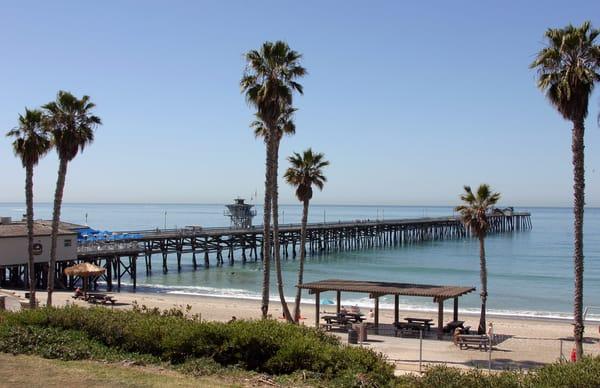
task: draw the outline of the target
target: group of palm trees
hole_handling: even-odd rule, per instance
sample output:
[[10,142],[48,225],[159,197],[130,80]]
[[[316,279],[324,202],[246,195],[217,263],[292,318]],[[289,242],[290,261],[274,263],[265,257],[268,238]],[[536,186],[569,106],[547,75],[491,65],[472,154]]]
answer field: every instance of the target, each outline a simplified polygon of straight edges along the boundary
[[93,141],[95,128],[101,124],[101,119],[91,113],[95,106],[87,95],[79,99],[69,92],[59,91],[55,100],[44,105],[39,109],[25,109],[25,113],[18,116],[18,125],[6,134],[14,140],[12,144],[14,153],[21,161],[26,173],[25,193],[26,199],[26,215],[28,242],[28,267],[31,307],[35,307],[36,303],[35,293],[36,283],[33,243],[34,239],[33,176],[34,168],[39,162],[53,147],[57,151],[59,162],[58,175],[55,193],[51,234],[51,244],[50,261],[48,265],[47,288],[48,288],[47,305],[52,306],[52,294],[54,289],[55,271],[57,255],[57,239],[59,227],[61,206],[68,164]]
[[[266,156],[263,234],[263,276],[261,309],[263,318],[268,316],[270,289],[270,271],[271,254],[273,253],[276,270],[277,287],[285,319],[289,322],[298,322],[300,315],[300,293],[296,296],[294,314],[290,312],[284,293],[279,244],[278,201],[278,170],[279,146],[283,135],[291,135],[295,133],[293,96],[295,92],[303,94],[303,86],[297,81],[308,72],[300,63],[302,55],[292,49],[284,41],[264,42],[259,50],[251,50],[245,54],[246,68],[241,80],[240,85],[248,103],[256,109],[255,120],[251,125],[257,137],[263,138],[266,146]],[[301,231],[301,240],[305,241],[309,202],[312,197],[312,184],[322,190],[326,178],[321,170],[328,164],[323,155],[309,149],[300,154],[296,153],[288,158],[292,166],[285,172],[285,178],[288,183],[296,187],[296,195],[304,206]],[[299,272],[298,277],[301,284],[306,253],[303,244],[301,244]]]
[[[589,98],[596,82],[600,82],[600,47],[595,41],[600,34],[600,30],[591,28],[591,22],[584,22],[580,27],[569,25],[563,28],[550,28],[546,32],[547,45],[538,54],[531,67],[538,70],[538,87],[545,92],[550,102],[565,119],[572,122],[572,160],[574,175],[574,336],[577,357],[581,358],[583,354],[583,257],[584,167],[584,121],[588,113]],[[267,317],[269,298],[270,257],[273,246],[277,275],[278,289],[286,320],[297,322],[299,317],[300,289],[296,295],[294,317],[290,314],[283,292],[278,236],[278,195],[277,182],[278,148],[283,134],[294,134],[295,126],[292,120],[295,109],[292,104],[294,91],[302,94],[303,88],[296,80],[305,75],[306,71],[299,63],[301,55],[290,49],[285,42],[264,43],[260,50],[252,50],[246,54],[247,68],[240,84],[248,102],[257,109],[256,115],[258,119],[253,125],[256,135],[264,138],[266,146],[266,166],[264,224],[264,273],[261,306],[263,317]],[[478,332],[486,332],[487,270],[484,241],[489,229],[488,215],[500,198],[500,194],[494,192],[484,183],[474,192],[468,185],[460,198],[463,203],[456,208],[465,224],[478,239],[480,247],[481,314]],[[303,204],[301,254],[298,282],[302,283],[305,254],[304,247],[309,200],[312,196],[312,185],[322,189],[325,178],[320,170],[328,164],[322,154],[315,154],[309,149],[302,154],[295,153],[289,160],[293,165],[285,174],[286,181],[297,187],[296,195]],[[271,218],[274,224],[271,232]]]

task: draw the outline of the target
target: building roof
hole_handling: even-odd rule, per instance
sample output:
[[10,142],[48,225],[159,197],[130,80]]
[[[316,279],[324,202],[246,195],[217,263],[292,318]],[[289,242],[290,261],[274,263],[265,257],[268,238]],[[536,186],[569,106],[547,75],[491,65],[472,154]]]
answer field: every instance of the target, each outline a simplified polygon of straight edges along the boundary
[[[27,237],[27,227],[26,222],[18,221],[20,222],[14,222],[14,221],[9,224],[0,224],[0,238],[9,237]],[[42,223],[38,221],[34,221],[34,236],[47,236],[51,235],[51,225]],[[75,231],[66,229],[59,227],[58,235],[75,235],[78,233]]]
[[[63,221],[59,221],[59,228],[62,229],[73,231],[74,230],[90,228],[88,226],[72,223]],[[36,220],[35,222],[40,224],[43,225],[51,227],[52,223],[52,220]]]
[[386,295],[398,295],[428,297],[433,297],[436,301],[453,298],[475,291],[475,287],[452,286],[442,285],[432,285],[386,282],[328,279],[319,281],[301,284],[296,286],[302,289],[308,289],[310,293],[330,291],[338,291],[364,293],[369,293],[371,297]]

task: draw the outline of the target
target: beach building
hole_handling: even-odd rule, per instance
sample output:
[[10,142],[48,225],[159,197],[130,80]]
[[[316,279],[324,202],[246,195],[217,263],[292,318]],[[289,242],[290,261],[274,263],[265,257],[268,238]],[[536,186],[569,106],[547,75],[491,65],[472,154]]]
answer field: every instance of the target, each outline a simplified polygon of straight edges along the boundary
[[[4,217],[0,219],[0,267],[24,265],[28,263],[28,250],[27,225],[25,221],[14,221],[9,217]],[[34,221],[34,257],[36,263],[47,263],[50,259],[51,237],[51,221]],[[63,224],[59,227],[57,245],[57,261],[63,261],[73,260],[77,259],[77,231]]]

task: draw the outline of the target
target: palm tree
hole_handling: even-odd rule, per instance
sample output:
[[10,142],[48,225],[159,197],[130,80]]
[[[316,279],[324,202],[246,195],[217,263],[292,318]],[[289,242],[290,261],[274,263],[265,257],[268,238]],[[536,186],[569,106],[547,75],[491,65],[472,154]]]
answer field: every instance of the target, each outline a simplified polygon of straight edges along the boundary
[[69,92],[59,91],[56,100],[43,106],[46,116],[44,122],[46,129],[52,136],[52,141],[59,158],[59,167],[54,202],[52,225],[51,254],[48,276],[48,292],[47,305],[52,306],[52,294],[54,287],[57,240],[62,200],[68,163],[74,159],[79,152],[83,152],[86,146],[92,143],[94,138],[94,129],[101,124],[101,119],[90,112],[96,105],[90,101],[90,97],[85,95],[80,100]]
[[[313,194],[312,186],[315,186],[322,191],[326,178],[323,174],[322,169],[329,165],[329,161],[325,160],[324,153],[314,153],[310,147],[301,154],[295,153],[287,159],[291,165],[284,174],[284,178],[288,184],[296,187],[296,195],[299,201],[303,202],[303,210],[301,224],[300,259],[298,278],[298,284],[303,284],[303,275],[306,252],[305,246],[306,242],[306,234],[309,204]],[[294,321],[299,323],[300,315],[301,288],[297,288],[295,302]]]
[[33,250],[34,233],[33,198],[33,174],[34,168],[42,157],[48,152],[51,147],[51,143],[47,133],[42,129],[43,113],[39,110],[30,110],[26,108],[24,115],[19,115],[18,122],[18,126],[7,133],[7,136],[15,138],[12,144],[15,155],[21,159],[22,164],[26,171],[25,191],[26,201],[27,237],[28,235],[28,264],[30,299],[30,307],[34,308],[36,304],[35,289],[36,280],[35,273],[35,266]]
[[480,269],[481,291],[480,295],[482,302],[480,320],[478,330],[479,335],[486,333],[486,304],[488,295],[487,284],[487,270],[484,240],[489,229],[488,214],[493,208],[500,198],[500,193],[492,193],[490,187],[486,184],[482,184],[478,187],[476,195],[473,193],[470,186],[464,186],[465,191],[460,197],[464,204],[456,207],[455,210],[460,213],[462,221],[467,229],[479,239],[480,251]]
[[584,330],[582,311],[583,305],[583,276],[584,266],[583,243],[584,192],[585,188],[584,171],[584,121],[587,116],[589,98],[595,83],[600,81],[600,46],[594,42],[600,33],[600,30],[592,28],[590,22],[585,22],[579,27],[569,25],[564,28],[548,29],[545,34],[547,45],[537,55],[536,60],[529,66],[538,70],[538,88],[545,92],[549,101],[565,119],[572,122],[572,161],[574,173],[574,326],[574,335],[577,357],[581,358],[583,354],[583,347],[582,343]]
[[[294,322],[286,301],[284,293],[280,253],[278,241],[279,241],[278,230],[278,199],[277,175],[278,165],[279,145],[283,135],[291,135],[295,134],[295,125],[293,121],[293,114],[297,110],[291,107],[286,107],[281,113],[280,117],[278,118],[275,136],[276,142],[274,149],[275,154],[273,160],[274,165],[272,170],[271,185],[271,198],[273,218],[273,233],[276,273],[278,292],[282,306],[283,315],[288,322]],[[250,125],[254,129],[255,137],[260,137],[267,138],[268,130],[265,123],[259,118]]]
[[[291,50],[285,42],[265,42],[259,50],[251,50],[245,54],[247,65],[243,76],[240,85],[248,103],[257,109],[256,115],[264,124],[267,130],[265,134],[266,154],[265,189],[263,230],[263,279],[261,308],[263,317],[267,318],[269,299],[269,287],[271,244],[271,218],[273,201],[277,209],[276,180],[276,159],[278,151],[278,142],[277,138],[278,124],[283,113],[292,107],[293,97],[293,91],[303,94],[302,86],[295,81],[306,74],[306,70],[300,65],[301,55],[295,51]],[[274,222],[273,239],[273,245],[279,249],[277,223],[277,214],[273,213]]]

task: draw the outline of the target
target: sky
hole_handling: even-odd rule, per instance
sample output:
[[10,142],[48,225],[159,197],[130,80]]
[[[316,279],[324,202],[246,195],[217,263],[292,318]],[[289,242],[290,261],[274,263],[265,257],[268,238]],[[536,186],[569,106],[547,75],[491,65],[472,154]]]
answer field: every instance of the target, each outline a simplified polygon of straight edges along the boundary
[[[571,125],[552,108],[536,86],[536,73],[528,67],[543,44],[545,29],[588,20],[600,28],[600,1],[545,1],[544,6],[524,1],[387,2],[379,1],[94,1],[4,1],[0,6],[0,132],[12,129],[25,107],[35,108],[54,99],[58,89],[91,97],[104,124],[97,129],[95,142],[69,165],[64,202],[98,202],[229,203],[234,196],[250,197],[253,192],[263,193],[265,148],[248,127],[254,115],[240,91],[239,82],[245,67],[243,54],[267,41],[283,40],[301,54],[309,75],[302,79],[305,95],[295,97],[297,134],[283,139],[280,152],[280,176],[287,163],[283,156],[311,147],[330,159],[325,190],[314,194],[315,204],[454,205],[465,184],[487,183],[502,194],[505,206],[568,206],[572,204]],[[596,89],[591,98],[586,129],[586,193],[588,206],[600,206],[600,129],[597,122],[600,94]],[[12,153],[9,139],[0,137],[1,202],[24,202],[24,170]],[[53,201],[58,161],[53,152],[41,161],[35,176],[35,201]],[[280,182],[280,202],[297,204],[293,189]]]

